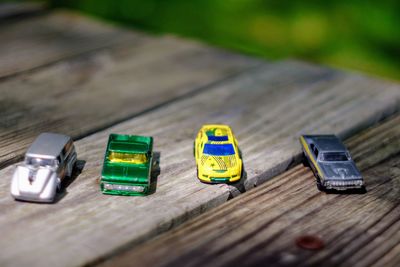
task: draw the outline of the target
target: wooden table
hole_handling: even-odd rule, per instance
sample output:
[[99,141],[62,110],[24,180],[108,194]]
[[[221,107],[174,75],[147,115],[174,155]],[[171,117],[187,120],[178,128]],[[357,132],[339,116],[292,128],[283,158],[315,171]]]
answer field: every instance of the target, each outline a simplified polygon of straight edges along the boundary
[[[399,208],[400,174],[399,164],[400,140],[399,116],[400,86],[394,83],[292,60],[269,62],[221,50],[171,36],[152,36],[106,24],[69,11],[42,11],[34,9],[17,16],[3,16],[0,20],[0,185],[0,266],[69,266],[92,265],[125,266],[262,266],[270,264],[280,266],[314,265],[319,266],[398,266],[400,262]],[[9,194],[11,174],[34,138],[43,131],[66,133],[74,137],[80,166],[54,204],[37,204],[14,201]],[[152,177],[156,191],[148,197],[123,197],[101,195],[98,184],[107,137],[111,133],[149,135],[154,137],[154,151],[159,163]],[[300,166],[301,152],[298,137],[304,133],[334,133],[345,139],[367,182],[367,194],[325,194],[317,190],[310,170]],[[238,139],[243,155],[245,174],[241,182],[233,185],[208,185],[198,182],[192,153],[194,136],[203,123],[223,123],[231,125]],[[323,240],[324,248],[317,251],[307,251],[296,246],[294,239],[303,234],[315,235]]]

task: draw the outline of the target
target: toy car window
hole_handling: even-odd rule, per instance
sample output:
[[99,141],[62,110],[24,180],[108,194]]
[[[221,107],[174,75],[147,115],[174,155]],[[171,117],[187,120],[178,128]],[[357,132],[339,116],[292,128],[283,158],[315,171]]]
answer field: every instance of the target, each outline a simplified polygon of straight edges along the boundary
[[316,158],[317,157],[318,157],[319,152],[317,148],[314,144],[311,144],[311,148]]
[[65,146],[63,149],[63,153],[66,154],[68,154],[73,146],[73,143],[71,139]]
[[349,159],[345,152],[327,152],[322,154],[322,160],[325,161],[348,161]]
[[224,141],[228,141],[228,136],[215,136],[209,135],[208,138],[209,141],[218,141],[220,142]]
[[148,160],[147,155],[142,153],[126,153],[114,152],[110,152],[108,156],[108,160],[112,162],[140,164],[143,164],[147,162]]
[[234,148],[233,148],[232,144],[205,144],[204,148],[203,153],[208,155],[221,156],[231,155],[235,154]]
[[53,166],[55,165],[55,161],[51,159],[45,159],[33,157],[28,157],[26,160],[26,164],[36,166]]

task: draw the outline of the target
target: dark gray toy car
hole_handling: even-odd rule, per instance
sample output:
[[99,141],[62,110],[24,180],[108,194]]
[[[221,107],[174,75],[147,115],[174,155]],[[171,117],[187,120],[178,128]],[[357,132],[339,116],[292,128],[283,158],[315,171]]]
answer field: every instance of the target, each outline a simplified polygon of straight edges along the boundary
[[362,176],[351,157],[348,151],[339,138],[334,135],[301,135],[300,140],[306,161],[313,171],[316,177],[318,189],[322,190],[327,189],[343,190],[352,189],[364,189],[364,181]]

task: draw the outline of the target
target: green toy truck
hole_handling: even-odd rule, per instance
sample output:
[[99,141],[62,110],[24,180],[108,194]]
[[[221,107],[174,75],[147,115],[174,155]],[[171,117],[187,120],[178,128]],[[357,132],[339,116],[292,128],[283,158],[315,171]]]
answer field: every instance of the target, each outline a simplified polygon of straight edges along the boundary
[[153,138],[151,137],[128,135],[111,134],[109,137],[104,159],[100,187],[103,194],[134,196],[141,196],[149,194],[151,171],[153,156],[152,152]]

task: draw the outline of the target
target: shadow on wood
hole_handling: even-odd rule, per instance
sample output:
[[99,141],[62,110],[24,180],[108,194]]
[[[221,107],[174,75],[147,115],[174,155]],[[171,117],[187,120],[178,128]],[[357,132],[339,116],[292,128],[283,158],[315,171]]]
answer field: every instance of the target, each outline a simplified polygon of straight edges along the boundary
[[61,183],[61,192],[57,193],[54,203],[56,203],[58,202],[68,194],[67,188],[72,184],[81,173],[83,170],[86,163],[86,161],[84,160],[80,160],[78,159],[75,164],[71,177],[66,177]]
[[161,172],[160,163],[160,157],[161,153],[157,151],[156,150],[153,154],[153,164],[151,172],[151,177],[150,184],[151,182],[149,194],[150,195],[155,193],[157,188],[157,184],[158,176],[159,176]]

